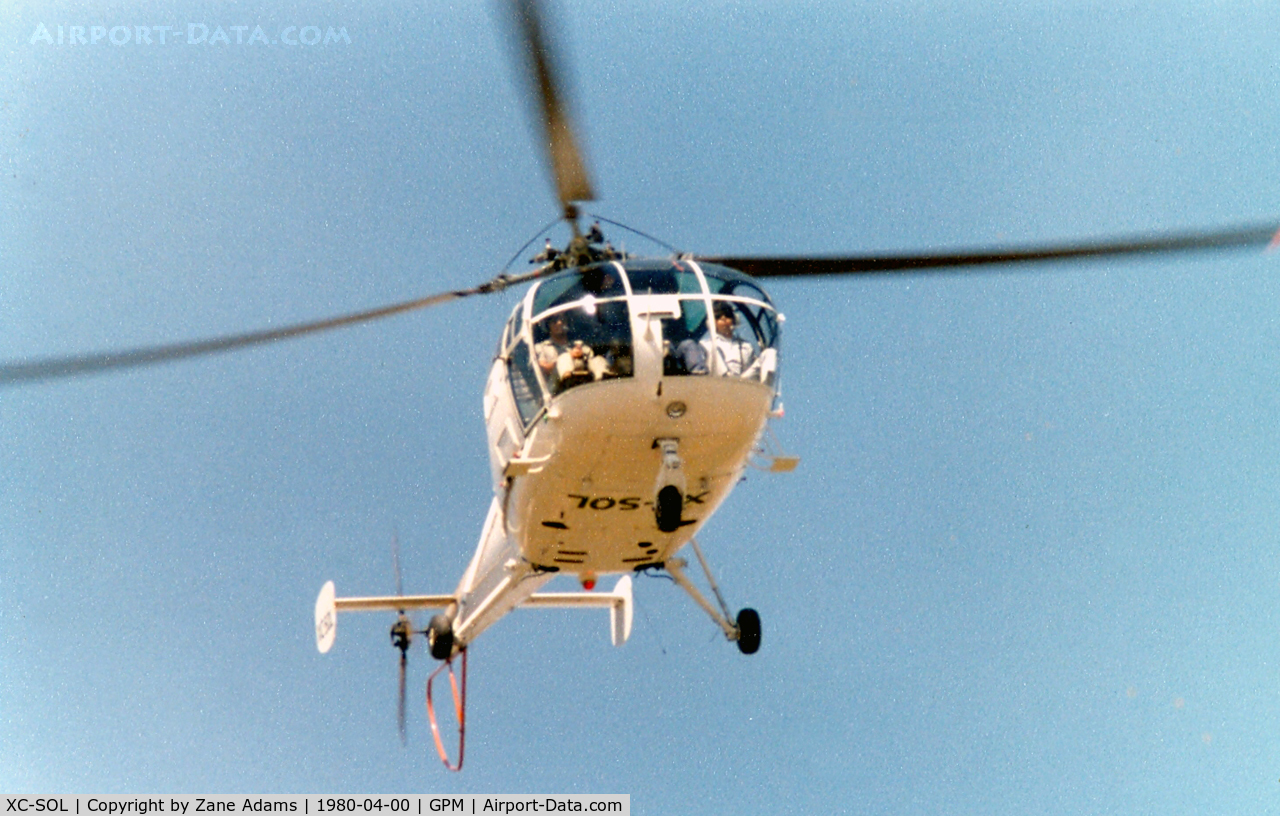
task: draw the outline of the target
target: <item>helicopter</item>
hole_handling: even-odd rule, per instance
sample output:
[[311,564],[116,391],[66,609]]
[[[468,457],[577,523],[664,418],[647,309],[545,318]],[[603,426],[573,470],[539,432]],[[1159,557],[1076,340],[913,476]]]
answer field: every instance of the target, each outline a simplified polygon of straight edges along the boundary
[[[607,573],[684,569],[676,560],[684,539],[701,561],[695,534],[732,489],[734,468],[742,469],[776,411],[780,315],[758,282],[762,278],[918,269],[1265,243],[1275,233],[1273,227],[1086,245],[1061,249],[960,255],[945,259],[873,258],[862,267],[851,259],[682,258],[647,261],[620,256],[580,226],[576,203],[595,199],[573,141],[551,56],[536,25],[536,8],[525,4],[526,38],[560,203],[574,240],[528,275],[503,277],[475,288],[414,302],[416,308],[527,282],[533,285],[504,327],[484,399],[495,495],[473,566],[464,577],[470,589],[428,599],[444,608],[443,623],[426,632],[434,656],[466,658],[466,646],[510,608],[537,604],[539,581],[558,573],[577,574],[585,587]],[[537,367],[537,346],[552,340],[556,314],[565,318],[567,336],[577,334],[596,364],[556,360],[554,370]],[[721,434],[726,415],[742,422],[723,472],[693,446],[695,421]],[[717,305],[730,309],[731,335],[751,347],[748,364],[735,373],[708,350],[717,336]],[[711,615],[742,652],[759,645],[759,623],[708,604]],[[611,594],[588,595],[614,611],[615,640],[624,640],[631,603],[622,581]],[[115,361],[138,363],[186,356],[171,348],[113,355]],[[190,353],[213,352],[251,343],[244,336],[186,347]],[[630,542],[583,551],[581,542],[616,533]],[[576,466],[592,475],[589,485],[571,474],[572,457],[611,457]],[[633,419],[652,424],[630,436],[612,432]],[[416,597],[395,597],[382,608],[408,611]],[[614,464],[614,454],[627,472],[605,478],[597,474]],[[506,579],[509,558],[516,558],[518,592]],[[356,321],[344,318],[302,328],[321,330]],[[334,599],[334,612],[357,608],[354,599]],[[292,336],[281,332],[254,336],[257,343]],[[788,457],[774,457],[774,466],[785,470]],[[554,596],[545,603],[579,603]],[[393,311],[356,315],[367,320]],[[399,630],[406,643],[415,633]],[[82,359],[84,372],[97,364]]]

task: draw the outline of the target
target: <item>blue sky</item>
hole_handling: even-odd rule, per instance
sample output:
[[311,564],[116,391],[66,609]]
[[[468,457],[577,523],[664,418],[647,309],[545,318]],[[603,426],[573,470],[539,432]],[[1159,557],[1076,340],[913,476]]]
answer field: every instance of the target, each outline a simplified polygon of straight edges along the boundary
[[[745,658],[668,582],[639,580],[633,640],[614,650],[603,614],[521,610],[473,647],[467,769],[450,776],[435,759],[420,703],[428,656],[411,655],[410,747],[395,737],[395,652],[387,644],[388,615],[343,618],[334,653],[315,654],[310,608],[325,579],[353,595],[392,591],[390,539],[398,531],[407,591],[450,591],[472,553],[490,494],[479,396],[512,293],[265,350],[0,392],[0,789],[66,792],[630,792],[635,813],[1262,812],[1280,792],[1280,555],[1277,280],[1274,256],[1238,254],[957,276],[781,283],[768,287],[785,314],[782,444],[804,458],[794,475],[750,474],[701,538],[731,605],[759,608],[765,629],[761,653]],[[491,276],[556,210],[493,10],[483,4],[306,4],[8,4],[0,28],[0,355],[6,359],[146,344],[283,324],[476,283]],[[692,252],[785,254],[978,246],[1251,221],[1277,216],[1280,15],[1264,4],[1220,3],[585,4],[554,4],[600,212]],[[172,26],[345,27],[352,42],[316,46],[31,44],[37,25]]]

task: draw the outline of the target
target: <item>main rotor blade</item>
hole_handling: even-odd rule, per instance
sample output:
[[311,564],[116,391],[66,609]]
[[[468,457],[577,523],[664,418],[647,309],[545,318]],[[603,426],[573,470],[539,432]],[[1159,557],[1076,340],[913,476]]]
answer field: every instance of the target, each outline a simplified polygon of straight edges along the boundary
[[395,577],[396,595],[403,596],[402,585],[402,577],[400,561],[400,551],[398,537],[398,530],[393,530],[392,552],[393,558],[393,565]]
[[263,330],[208,339],[114,352],[94,353],[0,365],[0,385],[39,380],[61,378],[115,369],[132,367],[212,354],[304,336],[371,321],[414,310],[430,307],[476,293],[468,290],[441,294],[347,315],[275,329]]
[[953,271],[963,267],[988,267],[1011,264],[1068,260],[1101,259],[1160,254],[1234,249],[1268,245],[1280,239],[1280,222],[1217,230],[1161,233],[1065,244],[921,254],[885,254],[853,256],[787,257],[741,256],[699,256],[698,260],[724,265],[754,277],[794,277]]
[[503,275],[471,288],[442,293],[346,315],[274,329],[262,330],[220,337],[112,352],[94,353],[0,364],[0,387],[27,382],[62,378],[171,361],[224,352],[315,334],[377,320],[408,312],[427,308],[474,295],[501,291],[510,285],[538,278],[553,270],[553,266],[548,264],[528,272],[511,276]]
[[595,196],[579,148],[567,107],[563,84],[557,75],[554,57],[548,42],[536,0],[509,0],[511,12],[517,28],[529,82],[536,95],[536,108],[541,118],[548,160],[562,208],[567,209],[573,201],[595,200]]

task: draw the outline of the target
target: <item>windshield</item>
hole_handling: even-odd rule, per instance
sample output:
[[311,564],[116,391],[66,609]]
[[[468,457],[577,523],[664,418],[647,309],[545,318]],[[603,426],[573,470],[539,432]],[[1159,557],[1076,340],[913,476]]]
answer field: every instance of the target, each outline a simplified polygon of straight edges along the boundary
[[629,316],[625,299],[598,301],[589,295],[581,301],[555,310],[539,318],[533,325],[534,360],[544,382],[553,396],[576,386],[608,379],[633,376],[633,365]]
[[779,320],[766,294],[748,277],[728,268],[681,260],[650,261],[607,262],[550,277],[540,283],[531,296],[531,343],[524,358],[509,358],[520,371],[511,378],[522,382],[517,400],[532,407],[534,391],[552,397],[584,384],[634,376],[635,363],[631,320],[651,321],[661,326],[661,376],[726,376],[776,385]]
[[621,275],[611,262],[571,271],[551,277],[540,283],[534,294],[531,314],[536,317],[550,309],[589,297],[599,299],[622,296],[626,294]]

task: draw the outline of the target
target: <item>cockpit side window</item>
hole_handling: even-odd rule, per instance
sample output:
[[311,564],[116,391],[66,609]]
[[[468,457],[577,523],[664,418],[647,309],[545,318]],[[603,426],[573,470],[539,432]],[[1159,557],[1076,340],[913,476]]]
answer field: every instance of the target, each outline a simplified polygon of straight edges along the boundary
[[771,304],[769,297],[750,279],[738,272],[729,268],[703,264],[702,269],[712,296],[723,295],[755,299],[767,304]]
[[511,350],[508,362],[508,376],[518,412],[525,427],[535,419],[543,404],[542,391],[530,361],[529,347],[522,339]]
[[778,324],[776,316],[772,309],[755,304],[734,301],[733,305],[739,315],[740,332],[749,332],[761,348],[773,347],[776,343],[778,332]]
[[524,304],[522,300],[515,308],[506,324],[499,344],[498,351],[498,356],[504,356],[506,351],[514,340],[518,338],[522,324],[523,308]]

